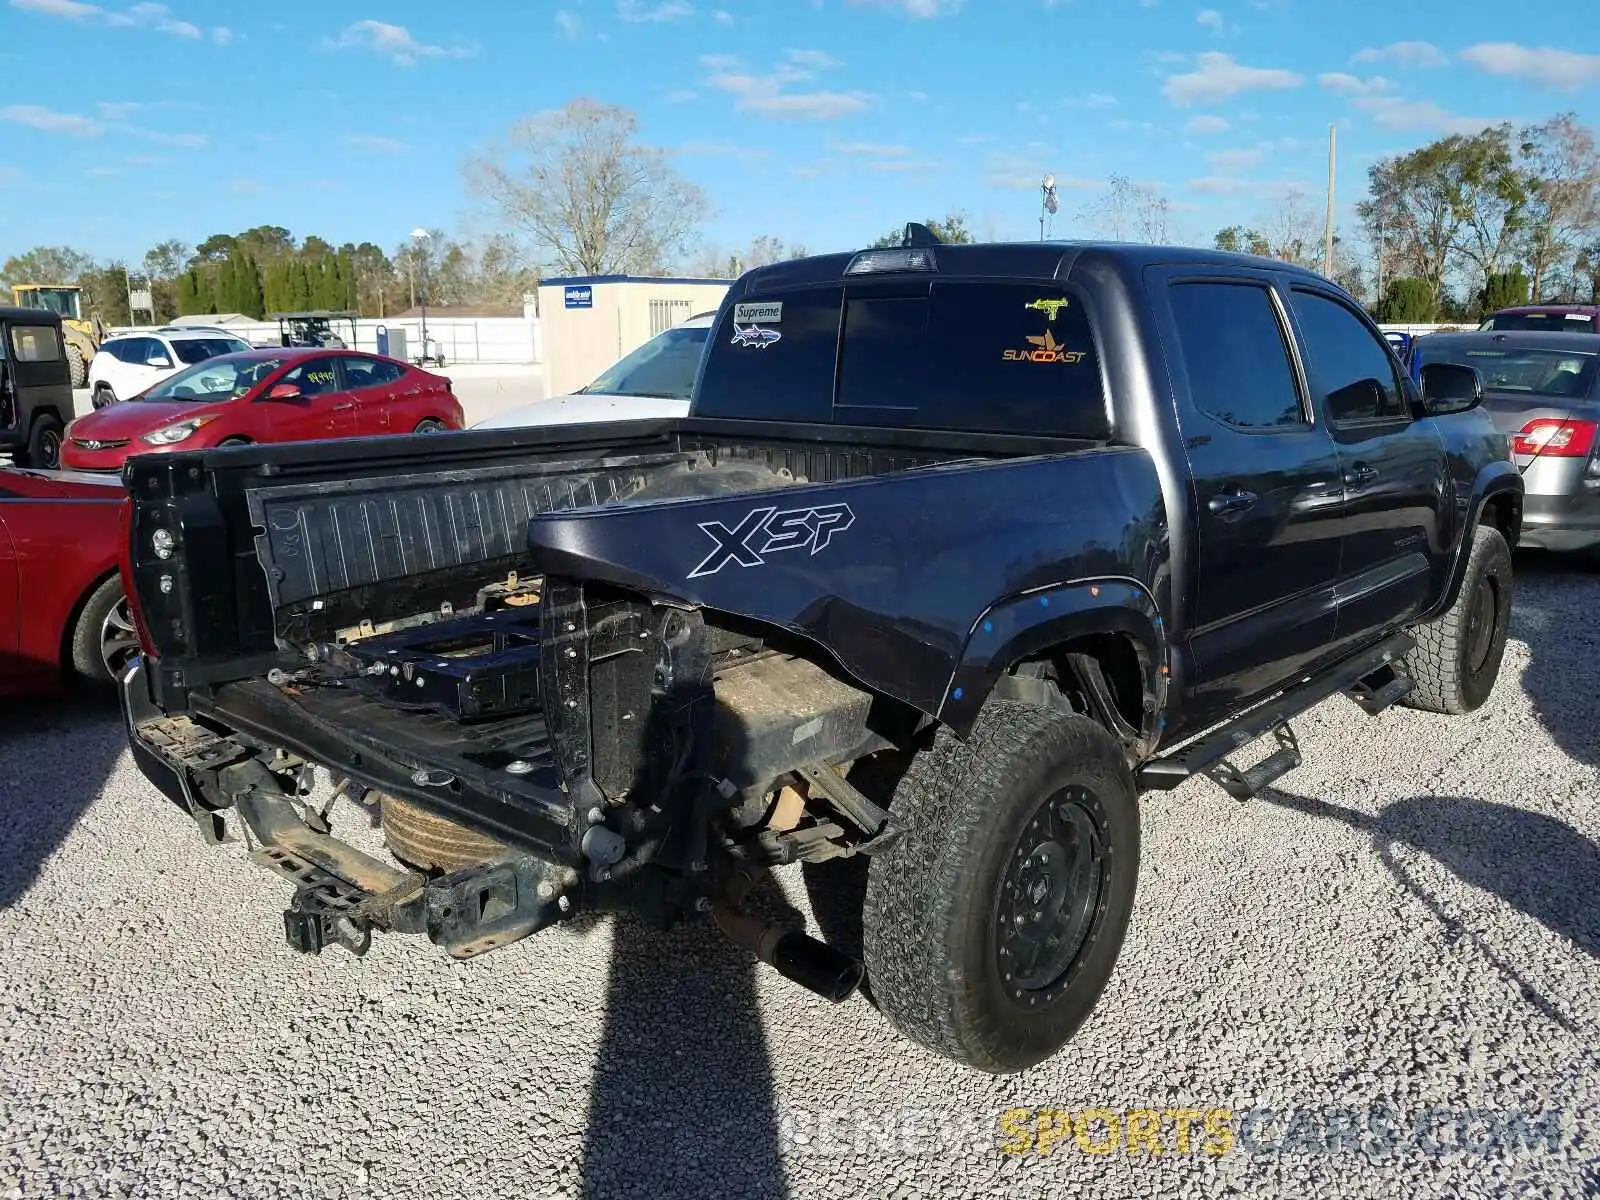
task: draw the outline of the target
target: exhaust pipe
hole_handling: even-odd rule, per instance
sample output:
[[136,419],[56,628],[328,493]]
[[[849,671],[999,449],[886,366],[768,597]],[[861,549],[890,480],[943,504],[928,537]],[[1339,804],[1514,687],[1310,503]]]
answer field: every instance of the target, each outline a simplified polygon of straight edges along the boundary
[[790,980],[835,1003],[843,1002],[857,989],[865,971],[860,962],[800,930],[784,924],[763,921],[740,912],[725,896],[713,903],[712,914],[717,925],[727,937]]

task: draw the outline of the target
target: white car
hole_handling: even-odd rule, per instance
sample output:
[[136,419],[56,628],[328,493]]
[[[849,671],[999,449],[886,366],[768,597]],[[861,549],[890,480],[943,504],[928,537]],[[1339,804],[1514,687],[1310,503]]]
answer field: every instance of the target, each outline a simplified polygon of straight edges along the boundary
[[492,429],[684,416],[689,410],[692,387],[716,314],[703,312],[659,334],[610,367],[591,384],[570,395],[546,399],[511,408],[470,426],[474,429]]
[[195,364],[220,355],[250,350],[252,345],[237,336],[215,328],[173,326],[149,332],[116,335],[104,341],[89,365],[87,381],[95,410],[132,397]]

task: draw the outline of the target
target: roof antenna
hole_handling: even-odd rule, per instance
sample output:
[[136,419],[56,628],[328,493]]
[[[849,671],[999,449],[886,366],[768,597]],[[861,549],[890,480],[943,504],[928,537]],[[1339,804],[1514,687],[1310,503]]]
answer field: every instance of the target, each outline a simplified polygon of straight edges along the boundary
[[936,234],[924,224],[913,222],[907,222],[902,242],[902,248],[915,248],[936,246],[943,244]]

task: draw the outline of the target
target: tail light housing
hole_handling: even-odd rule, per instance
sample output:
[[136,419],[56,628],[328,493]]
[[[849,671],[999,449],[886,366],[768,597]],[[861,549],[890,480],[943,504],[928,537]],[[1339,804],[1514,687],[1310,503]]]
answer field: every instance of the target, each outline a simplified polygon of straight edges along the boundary
[[119,569],[131,616],[142,652],[147,657],[154,656],[155,649],[149,634],[139,600],[133,569],[133,518],[134,506],[130,498],[123,501],[121,509],[122,544]]
[[1512,439],[1512,452],[1519,455],[1570,458],[1587,458],[1593,451],[1600,425],[1591,421],[1555,418],[1538,418],[1528,422]]

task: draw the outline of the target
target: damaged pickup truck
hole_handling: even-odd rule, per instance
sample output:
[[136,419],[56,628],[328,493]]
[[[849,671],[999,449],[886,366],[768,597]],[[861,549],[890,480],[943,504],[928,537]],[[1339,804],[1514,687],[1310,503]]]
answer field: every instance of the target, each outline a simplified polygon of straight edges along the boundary
[[[1321,277],[1283,263],[1211,252],[1087,244],[943,245],[913,225],[904,246],[786,262],[746,273],[720,308],[687,418],[213,450],[132,459],[127,574],[146,653],[121,684],[137,764],[214,841],[234,837],[295,886],[284,927],[295,949],[367,948],[375,930],[424,935],[453,956],[477,956],[587,911],[626,911],[656,923],[708,918],[793,980],[837,1000],[866,978],[871,1000],[901,1032],[942,1055],[992,1073],[1024,1069],[1057,1051],[1092,1011],[1115,966],[1133,902],[1140,855],[1139,797],[1203,773],[1242,801],[1302,761],[1290,719],[1340,692],[1374,715],[1395,703],[1452,715],[1480,707],[1498,676],[1511,603],[1521,484],[1469,368],[1434,364],[1413,384],[1359,306]],[[859,952],[756,917],[748,892],[771,867],[849,857],[866,863]],[[357,851],[330,829],[319,767],[341,793],[375,808],[393,861]]]

